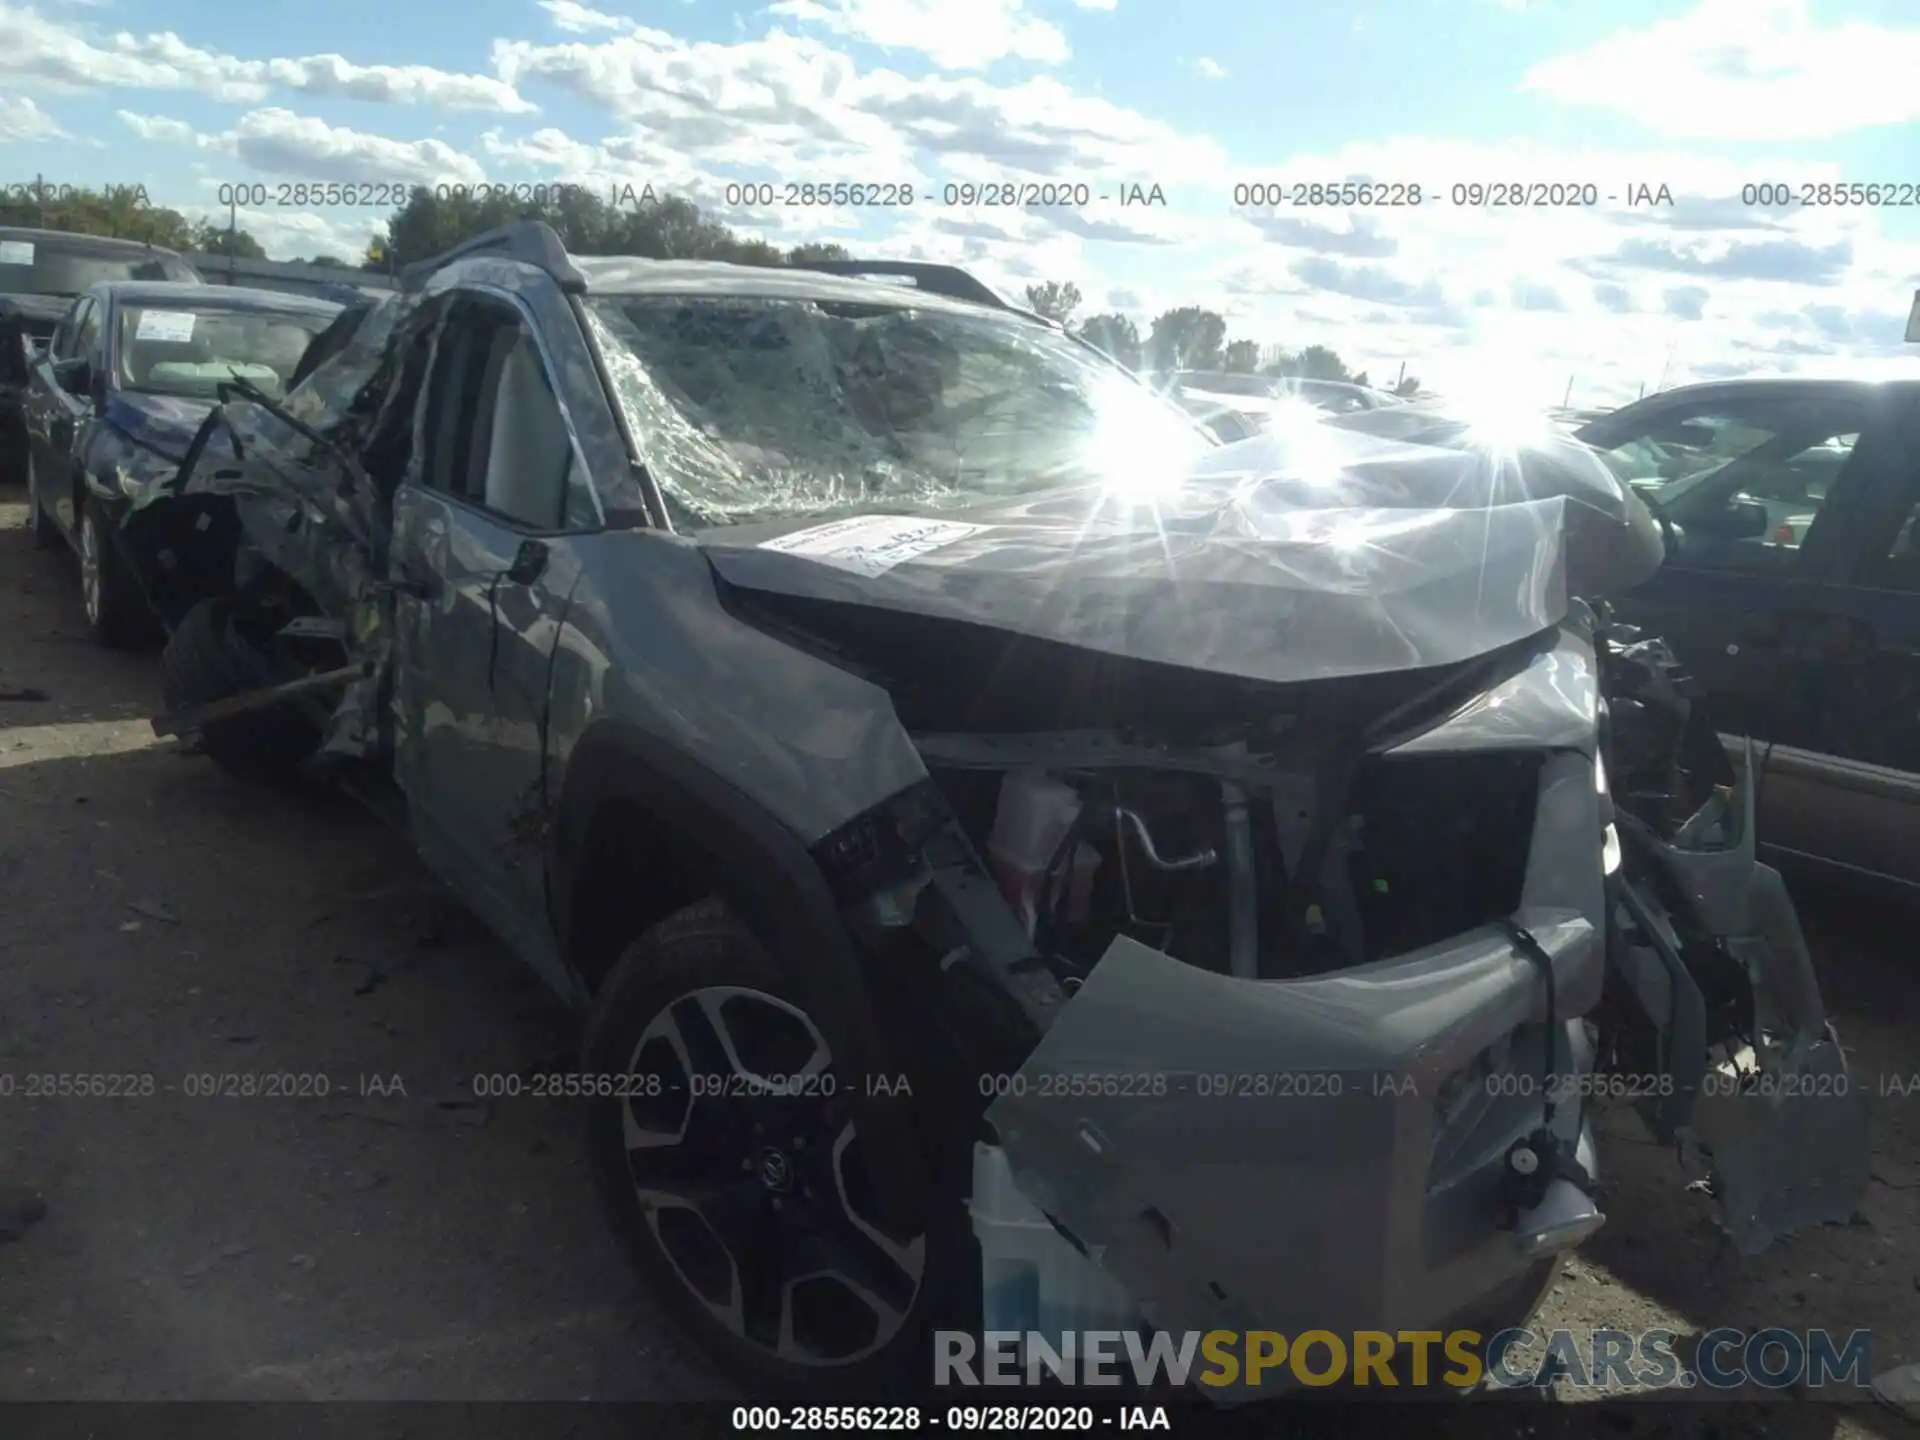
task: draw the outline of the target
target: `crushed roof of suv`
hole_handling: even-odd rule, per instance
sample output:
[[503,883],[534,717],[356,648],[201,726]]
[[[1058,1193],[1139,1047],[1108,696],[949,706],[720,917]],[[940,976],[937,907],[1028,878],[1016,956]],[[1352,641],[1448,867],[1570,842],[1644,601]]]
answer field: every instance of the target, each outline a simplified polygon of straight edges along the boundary
[[982,307],[978,302],[960,301],[893,278],[839,275],[797,267],[789,268],[706,261],[656,260],[616,257],[577,257],[573,262],[586,281],[586,293],[606,295],[666,295],[688,299],[723,296],[871,304],[881,300],[956,313],[977,313]]

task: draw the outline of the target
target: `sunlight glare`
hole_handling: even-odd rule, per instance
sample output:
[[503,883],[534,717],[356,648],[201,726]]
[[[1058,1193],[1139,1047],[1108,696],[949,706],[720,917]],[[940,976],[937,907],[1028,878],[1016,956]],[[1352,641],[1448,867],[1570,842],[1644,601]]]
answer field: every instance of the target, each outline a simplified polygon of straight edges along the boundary
[[1135,504],[1149,504],[1177,493],[1182,488],[1190,465],[1207,446],[1195,431],[1129,386],[1116,388],[1101,397],[1098,416],[1083,452],[1083,460],[1100,478],[1104,490],[1112,498]]

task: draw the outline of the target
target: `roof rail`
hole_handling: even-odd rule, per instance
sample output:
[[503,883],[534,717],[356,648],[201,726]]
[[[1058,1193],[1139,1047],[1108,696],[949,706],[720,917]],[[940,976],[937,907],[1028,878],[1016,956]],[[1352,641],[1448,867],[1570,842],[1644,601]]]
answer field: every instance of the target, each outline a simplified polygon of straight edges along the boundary
[[882,277],[910,280],[920,289],[949,298],[983,305],[1002,310],[1015,309],[1005,299],[968,272],[955,266],[928,262],[902,261],[823,260],[790,261],[791,267],[854,277]]
[[587,290],[587,281],[574,265],[557,233],[542,221],[519,221],[479,234],[441,254],[404,267],[399,274],[401,289],[416,290],[428,276],[454,261],[476,255],[493,255],[527,264],[546,272],[567,294],[582,294]]

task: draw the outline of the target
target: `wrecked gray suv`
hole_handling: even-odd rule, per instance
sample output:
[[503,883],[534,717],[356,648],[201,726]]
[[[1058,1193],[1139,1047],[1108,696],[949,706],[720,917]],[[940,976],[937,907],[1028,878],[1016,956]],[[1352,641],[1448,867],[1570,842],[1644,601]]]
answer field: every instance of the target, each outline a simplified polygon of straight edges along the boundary
[[845,1394],[884,1376],[929,1379],[931,1330],[1499,1328],[1527,1317],[1568,1249],[1599,1226],[1591,1111],[1609,1096],[1709,1161],[1734,1239],[1749,1251],[1790,1226],[1850,1216],[1865,1182],[1864,1114],[1841,1084],[1779,1082],[1845,1074],[1790,902],[1753,853],[1752,810],[1667,650],[1608,621],[1603,599],[1661,563],[1658,527],[1597,459],[1575,443],[1407,445],[1310,424],[1221,447],[1090,346],[940,266],[783,269],[569,257],[541,225],[490,233],[406,275],[401,291],[335,324],[284,401],[233,384],[175,480],[142,496],[135,516],[183,547],[238,531],[224,582],[181,616],[165,655],[166,733],[192,734],[218,763],[271,778],[333,776],[399,818],[429,865],[587,1019],[580,1067],[597,1166],[641,1268],[697,1336],[759,1385]]

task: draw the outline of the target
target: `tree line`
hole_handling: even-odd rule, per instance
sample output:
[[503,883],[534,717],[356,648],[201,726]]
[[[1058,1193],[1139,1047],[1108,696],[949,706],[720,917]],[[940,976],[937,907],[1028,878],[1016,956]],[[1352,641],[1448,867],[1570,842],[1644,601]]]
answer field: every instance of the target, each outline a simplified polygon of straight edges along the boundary
[[[782,249],[761,238],[742,236],[683,197],[656,194],[650,187],[618,187],[604,196],[576,186],[539,187],[530,198],[495,189],[477,193],[445,187],[416,186],[356,261],[321,253],[303,258],[306,264],[386,274],[449,249],[470,237],[517,219],[546,221],[572,254],[666,259],[700,259],[769,266],[850,257],[842,245],[814,243]],[[1129,317],[1114,311],[1075,321],[1083,299],[1074,283],[1051,281],[1026,288],[1028,307],[1080,334],[1132,370],[1160,375],[1178,371],[1210,371],[1370,383],[1366,371],[1353,372],[1332,348],[1315,344],[1293,351],[1243,338],[1228,339],[1227,321],[1213,310],[1189,304],[1156,315],[1144,335]],[[136,239],[169,249],[264,260],[265,249],[244,229],[153,205],[142,186],[62,187],[0,197],[0,226],[21,226]],[[1394,389],[1406,395],[1419,390],[1418,380],[1408,375]]]
[[[1076,323],[1073,317],[1082,304],[1082,294],[1073,283],[1050,281],[1025,288],[1029,308],[1074,330],[1133,370],[1162,375],[1180,371],[1221,372],[1283,378],[1328,380],[1367,386],[1372,383],[1366,370],[1353,371],[1332,348],[1314,343],[1295,351],[1245,338],[1228,339],[1226,320],[1214,311],[1193,304],[1168,310],[1153,318],[1145,337],[1129,316],[1116,312],[1096,314]],[[1417,377],[1404,374],[1392,388],[1395,393],[1411,397],[1421,389]]]

